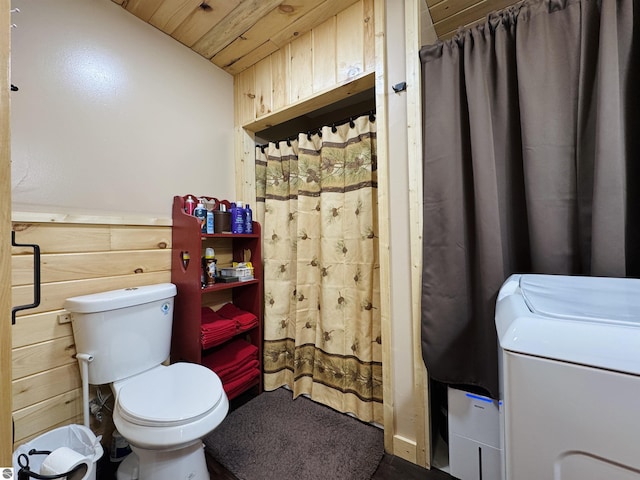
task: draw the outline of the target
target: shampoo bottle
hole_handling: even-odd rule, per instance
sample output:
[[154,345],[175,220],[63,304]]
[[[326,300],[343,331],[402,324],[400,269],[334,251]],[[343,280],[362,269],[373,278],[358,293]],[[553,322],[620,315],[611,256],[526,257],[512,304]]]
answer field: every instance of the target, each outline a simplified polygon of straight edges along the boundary
[[249,204],[248,203],[245,207],[244,218],[244,233],[253,233],[252,218],[252,211]]
[[231,211],[231,227],[232,233],[236,234],[240,234],[244,233],[244,209],[242,201],[238,201],[232,204]]

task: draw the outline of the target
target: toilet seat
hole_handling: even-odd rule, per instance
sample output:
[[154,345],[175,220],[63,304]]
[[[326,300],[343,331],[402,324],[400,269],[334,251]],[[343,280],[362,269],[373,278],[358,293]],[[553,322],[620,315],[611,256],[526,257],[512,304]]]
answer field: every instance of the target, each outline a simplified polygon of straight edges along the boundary
[[159,367],[139,375],[122,385],[117,396],[117,408],[122,418],[131,424],[150,427],[168,427],[189,424],[205,416],[218,405],[224,393],[221,381],[214,372],[203,366],[189,363],[176,363],[166,367]]

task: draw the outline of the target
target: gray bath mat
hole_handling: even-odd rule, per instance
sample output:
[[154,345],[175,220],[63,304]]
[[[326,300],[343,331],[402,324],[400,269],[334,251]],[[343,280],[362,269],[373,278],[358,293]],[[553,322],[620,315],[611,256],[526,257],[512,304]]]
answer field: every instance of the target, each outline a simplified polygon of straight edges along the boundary
[[303,397],[293,400],[291,391],[282,388],[261,394],[229,414],[219,427],[204,439],[206,450],[214,459],[241,480],[369,480],[375,472],[384,452],[382,430],[340,413]]

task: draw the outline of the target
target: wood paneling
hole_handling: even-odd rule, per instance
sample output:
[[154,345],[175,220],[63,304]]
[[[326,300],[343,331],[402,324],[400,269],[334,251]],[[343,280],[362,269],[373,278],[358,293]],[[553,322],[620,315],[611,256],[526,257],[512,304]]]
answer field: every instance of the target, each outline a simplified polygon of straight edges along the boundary
[[8,374],[11,368],[11,325],[10,321],[11,301],[10,284],[7,280],[11,277],[11,249],[9,240],[11,233],[11,210],[10,121],[10,42],[11,4],[9,0],[0,0],[0,239],[0,279],[0,341],[0,466],[7,466],[11,465],[12,450],[11,445],[11,380]]
[[337,52],[336,17],[332,17],[313,30],[313,50],[316,54],[313,57],[313,91],[320,91],[329,88],[337,83],[337,77],[336,64]]
[[[83,279],[91,276],[96,278],[165,271],[170,267],[170,249],[162,250],[138,250],[53,254],[41,255],[42,283],[48,283]],[[12,284],[16,286],[30,285],[33,281],[33,259],[31,255],[13,256],[13,275]]]
[[[69,297],[116,289],[170,281],[171,245],[171,229],[165,220],[159,221],[160,225],[130,225],[134,222],[93,219],[99,223],[14,222],[17,242],[38,244],[41,248],[41,303],[37,308],[20,312],[12,332],[12,397],[16,436],[13,442],[14,447],[43,432],[64,424],[82,422],[81,383],[71,323],[66,320],[63,302]],[[14,305],[32,302],[33,293],[32,260],[31,249],[13,248],[12,296]]]
[[[364,66],[356,62],[361,71],[369,71],[373,66],[373,8],[374,0],[323,0],[204,0],[111,0],[121,5],[128,11],[179,41],[229,73],[235,75],[258,63],[294,40],[317,28],[330,18],[349,10],[356,4],[365,11],[365,18],[371,19],[365,23],[364,48],[371,50],[364,55]],[[470,25],[484,18],[489,12],[517,3],[513,0],[420,0],[427,3],[439,39],[452,37],[458,27]],[[354,64],[347,55],[355,51],[348,49],[342,70],[342,79],[347,78],[350,71],[354,77]],[[355,32],[346,32],[359,42],[362,38]],[[343,54],[339,48],[335,54]]]
[[[411,349],[413,353],[413,375],[415,407],[415,423],[418,427],[415,431],[416,456],[415,463],[430,468],[432,450],[429,426],[429,379],[422,357],[421,332],[422,325],[421,308],[422,266],[422,178],[422,105],[421,98],[422,86],[420,68],[421,64],[417,61],[406,63],[407,78],[415,79],[407,84],[407,160],[408,170],[411,174],[408,181],[409,195],[409,214],[411,275],[411,314],[412,336]],[[419,18],[416,14],[421,9],[417,0],[412,0],[405,3],[405,49],[407,57],[418,59],[421,42],[421,32]]]
[[254,105],[256,109],[254,114],[256,118],[270,114],[273,110],[273,94],[272,96],[273,89],[272,80],[271,61],[270,56],[258,62],[255,66],[255,98]]
[[[310,32],[303,35],[291,43],[290,64],[290,68],[292,73],[289,80],[290,86],[290,91],[289,104],[295,103],[303,99],[311,97],[313,93],[313,60],[314,52],[312,48],[312,36]],[[256,70],[256,78],[258,82],[258,73]]]
[[288,0],[197,0],[112,0],[140,19],[154,26],[230,73],[237,74],[257,63],[293,40],[305,34],[359,0]]
[[256,96],[255,75],[255,68],[250,68],[239,74],[234,76],[235,108],[235,112],[236,116],[235,121],[236,125],[241,125],[249,119],[255,118],[255,110],[254,108]]
[[255,132],[267,127],[294,118],[296,114],[306,113],[372,87],[374,78],[366,80],[368,75],[372,75],[375,63],[375,53],[373,45],[373,0],[357,0],[339,13],[330,17],[306,33],[296,36],[293,40],[254,65],[235,76],[237,124]]
[[15,444],[21,444],[25,438],[44,431],[50,430],[53,425],[59,425],[65,422],[74,423],[78,417],[82,417],[82,394],[81,389],[75,389],[56,396],[55,396],[21,409],[14,411],[13,415],[15,423]]
[[488,14],[514,4],[518,2],[511,0],[444,0],[440,1],[434,0],[427,0],[434,27],[439,39],[445,39],[453,36],[458,28],[470,26],[485,19]]
[[63,365],[76,362],[74,356],[76,352],[73,335],[58,338],[22,347],[14,348],[12,352],[12,375],[14,380],[30,375],[48,370]]
[[289,43],[304,33],[308,32],[328,19],[343,11],[343,10],[359,0],[327,0],[318,4],[313,10],[296,21],[289,24],[286,28],[274,33],[271,39],[275,44],[281,47]]
[[364,26],[365,24],[363,6],[363,2],[358,2],[337,15],[336,43],[338,47],[336,52],[337,74],[337,81],[340,83],[355,78],[364,73]]
[[[14,222],[13,228],[16,232],[16,237],[20,243],[39,244],[42,254],[51,253],[68,253],[75,252],[108,251],[110,247],[110,231],[109,226],[97,225],[79,225],[75,226],[52,224],[27,224]],[[13,255],[33,253],[31,248],[13,248]],[[83,239],[81,243],[77,241],[78,236]]]
[[281,110],[288,104],[290,85],[289,79],[290,75],[290,61],[289,63],[290,49],[288,45],[270,55],[272,91],[272,104],[273,110]]
[[82,387],[80,377],[77,373],[78,368],[75,361],[58,367],[54,367],[46,371],[27,376],[13,381],[13,409],[19,410],[29,405],[32,405],[56,396]]
[[58,338],[72,336],[71,322],[63,323],[58,320],[58,316],[66,312],[60,309],[37,314],[32,314],[22,317],[12,328],[12,348],[16,348],[43,342]]
[[273,45],[274,51],[281,46],[276,44],[270,38],[274,32],[280,32],[288,27],[317,6],[317,0],[295,0],[280,5],[279,7],[272,10],[227,47],[212,58],[213,63],[223,68],[228,68],[238,61],[263,45],[269,43]]
[[195,7],[192,6],[189,14],[178,26],[175,30],[171,30],[170,24],[165,27],[157,27],[166,32],[171,32],[171,36],[187,46],[191,47],[216,25],[220,22],[239,4],[239,0],[227,1],[229,0],[219,0],[206,3],[212,8],[211,9],[201,8],[202,2],[197,2]]
[[[394,359],[392,352],[391,316],[390,273],[390,240],[389,221],[391,209],[389,194],[389,181],[379,181],[378,186],[379,249],[380,281],[381,288],[380,297],[382,349],[384,436],[384,446],[385,452],[394,453],[395,413],[396,408],[393,393],[394,380],[391,374]],[[378,179],[387,179],[389,168],[389,112],[387,92],[389,77],[389,73],[387,68],[388,58],[386,35],[376,35],[375,39],[376,61],[375,88],[376,100],[376,151],[378,166]],[[375,20],[376,32],[386,32],[387,17],[384,0],[376,0]]]
[[375,13],[374,0],[363,0],[363,28],[364,26],[363,38],[364,70],[368,72],[373,72],[376,68],[375,45]]
[[234,9],[219,22],[192,46],[192,49],[206,58],[212,58],[225,47],[248,30],[256,23],[256,19],[261,19],[280,4],[282,0],[242,0],[235,9]]
[[[48,283],[41,286],[41,301],[38,307],[28,310],[18,312],[18,317],[61,308],[65,299],[73,296],[84,295],[110,290],[165,282],[169,280],[165,272],[153,272],[149,273],[97,278],[90,278],[76,281]],[[29,304],[33,299],[33,288],[30,284],[22,286],[12,287],[14,305]]]
[[374,73],[367,73],[352,81],[336,86],[314,94],[309,98],[289,105],[280,110],[275,111],[270,115],[244,124],[243,127],[252,132],[257,132],[327,106],[356,94],[373,88],[375,83],[375,77]]

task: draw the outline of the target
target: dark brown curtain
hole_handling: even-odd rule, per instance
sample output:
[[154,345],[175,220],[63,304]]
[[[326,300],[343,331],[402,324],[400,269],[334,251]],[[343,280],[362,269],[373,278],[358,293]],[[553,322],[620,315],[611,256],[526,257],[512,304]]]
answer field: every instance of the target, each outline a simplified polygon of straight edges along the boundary
[[498,289],[509,274],[517,272],[614,276],[640,276],[640,124],[639,120],[640,74],[640,0],[532,0],[490,15],[484,24],[457,33],[454,39],[421,49],[424,121],[424,222],[422,300],[422,343],[424,360],[431,377],[442,382],[479,388],[496,399],[498,395],[498,347],[494,321],[494,308]]

